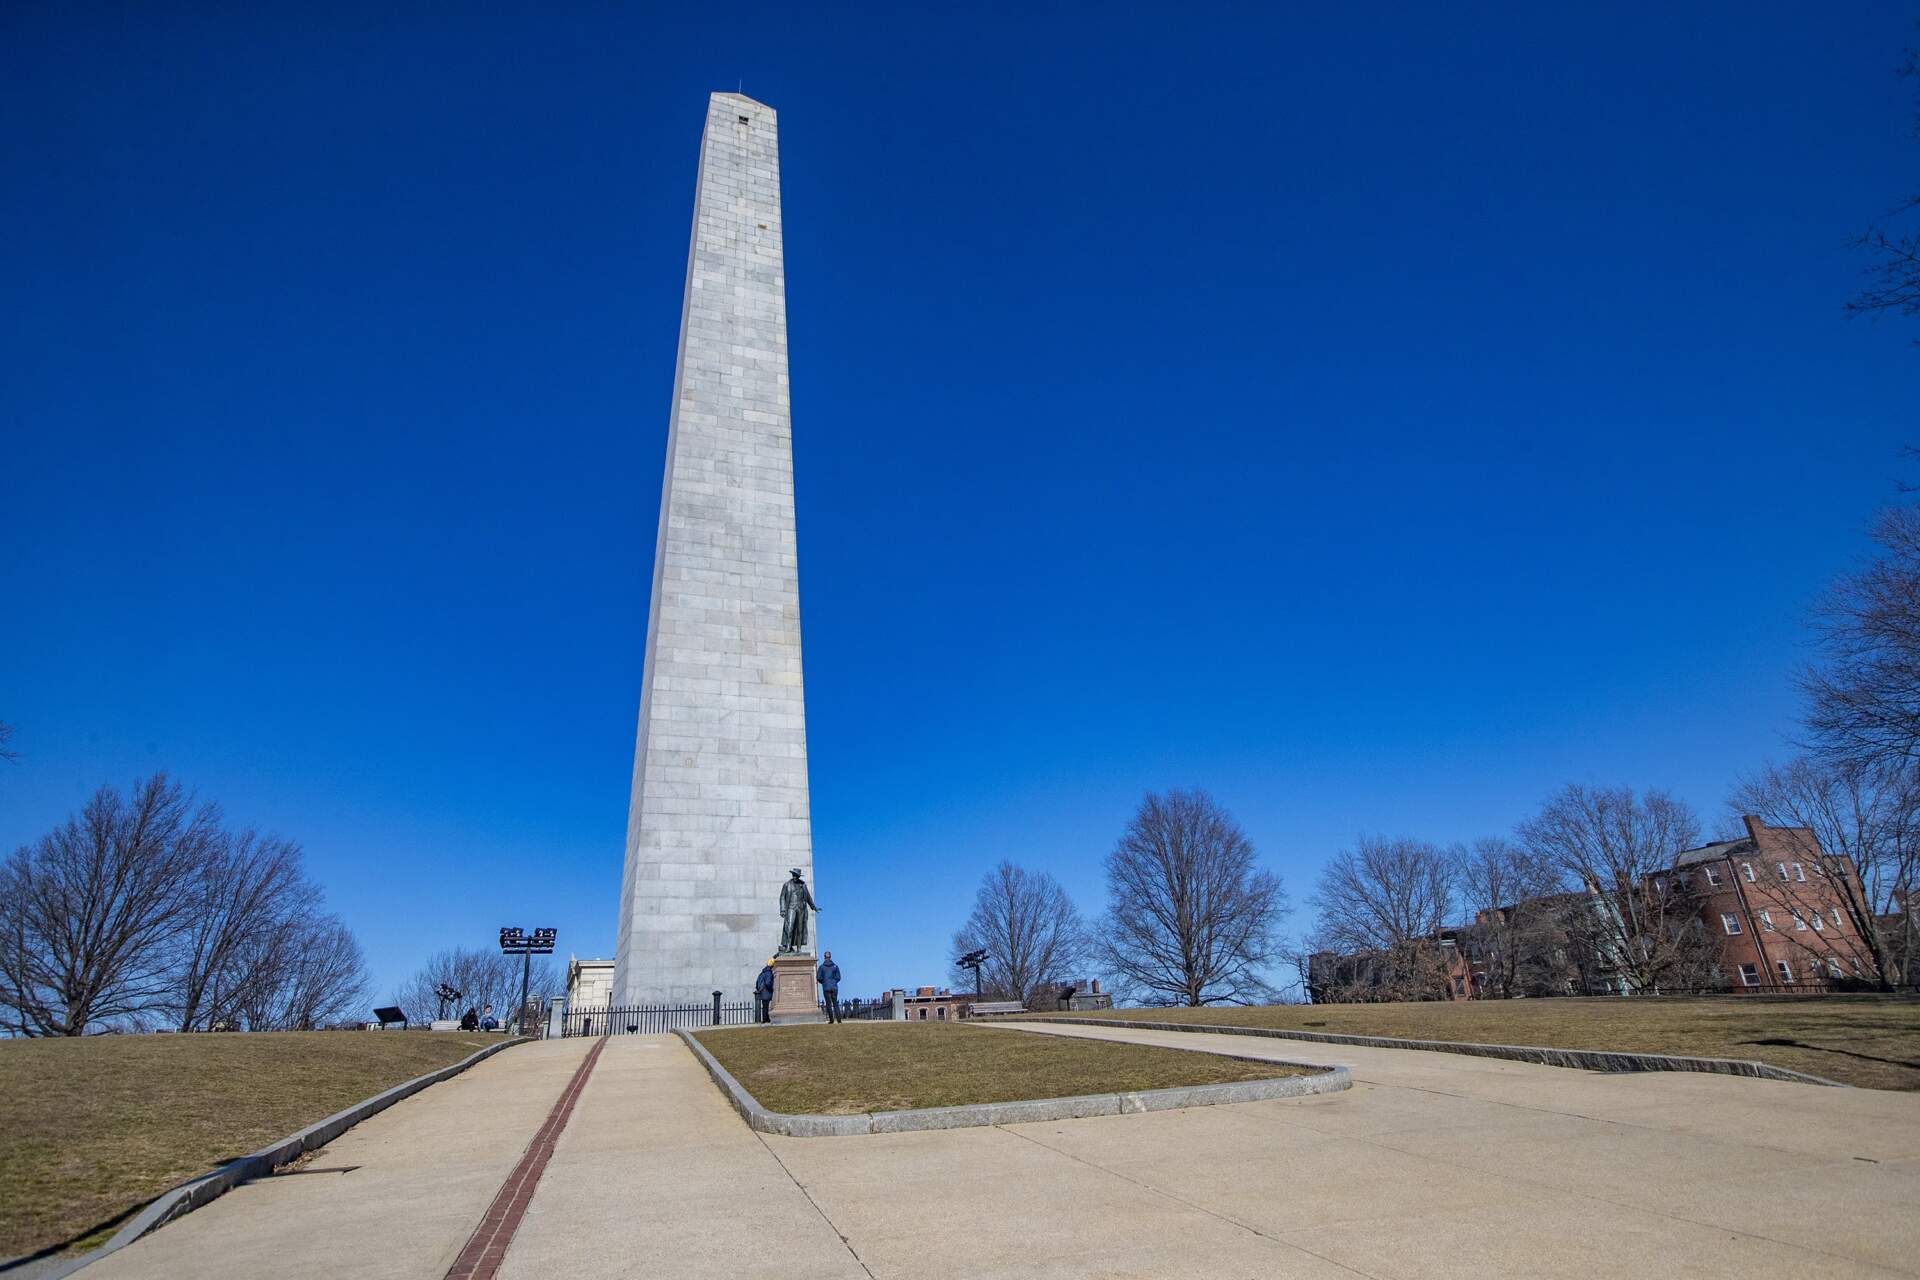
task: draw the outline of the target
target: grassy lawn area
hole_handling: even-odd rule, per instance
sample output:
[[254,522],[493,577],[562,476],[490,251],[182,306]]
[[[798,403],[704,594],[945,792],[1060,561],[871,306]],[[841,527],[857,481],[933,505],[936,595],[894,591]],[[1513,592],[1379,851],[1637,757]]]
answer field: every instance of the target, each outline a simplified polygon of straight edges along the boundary
[[717,1060],[769,1110],[788,1113],[844,1114],[1061,1097],[1305,1075],[1304,1069],[1183,1051],[956,1026],[878,1022],[705,1032],[697,1036]]
[[74,1238],[212,1167],[266,1145],[398,1083],[462,1059],[500,1037],[459,1033],[326,1032],[113,1036],[0,1040],[0,1259],[27,1254]]
[[1920,1000],[1899,997],[1833,996],[1818,998],[1591,998],[1350,1005],[1310,1005],[1119,1010],[1088,1016],[1272,1027],[1306,1031],[1599,1050],[1615,1050],[1756,1060],[1858,1086],[1896,1090],[1920,1090]]

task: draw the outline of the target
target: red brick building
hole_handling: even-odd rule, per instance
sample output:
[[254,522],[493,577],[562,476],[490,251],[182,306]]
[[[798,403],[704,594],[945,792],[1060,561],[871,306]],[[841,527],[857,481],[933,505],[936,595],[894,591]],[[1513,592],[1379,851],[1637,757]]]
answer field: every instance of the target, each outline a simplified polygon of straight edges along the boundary
[[1668,873],[1699,905],[1700,919],[1718,944],[1724,983],[1740,989],[1814,989],[1875,976],[1872,953],[1855,920],[1856,905],[1866,900],[1850,858],[1825,853],[1812,829],[1768,826],[1756,817],[1746,816],[1746,836],[1681,852]]
[[[1668,869],[1648,876],[1643,887],[1649,898],[1691,906],[1710,951],[1711,966],[1695,980],[1708,987],[1739,991],[1812,992],[1873,980],[1878,968],[1861,927],[1861,912],[1871,909],[1850,858],[1827,854],[1810,828],[1770,827],[1756,817],[1746,816],[1744,836],[1679,852]],[[1489,994],[1484,943],[1488,926],[1505,921],[1517,908],[1481,912],[1474,923],[1444,929],[1420,943],[1434,977],[1409,996],[1402,982],[1374,994],[1370,971],[1389,968],[1375,955],[1315,955],[1308,984],[1311,999],[1437,998],[1460,1001]],[[1618,945],[1619,929],[1591,928],[1585,913],[1613,911],[1606,894],[1572,893],[1532,901],[1532,920],[1557,922],[1530,937],[1536,994],[1634,995],[1624,964],[1606,951]],[[1913,921],[1901,919],[1903,937]]]

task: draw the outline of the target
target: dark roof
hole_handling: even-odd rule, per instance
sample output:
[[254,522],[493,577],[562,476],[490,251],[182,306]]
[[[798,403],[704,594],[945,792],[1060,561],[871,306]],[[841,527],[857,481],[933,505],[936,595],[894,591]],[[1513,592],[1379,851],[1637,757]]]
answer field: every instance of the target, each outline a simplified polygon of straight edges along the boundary
[[1715,842],[1693,849],[1683,851],[1676,855],[1674,865],[1678,867],[1725,859],[1738,854],[1752,854],[1755,850],[1754,842],[1750,839],[1743,837],[1738,839]]

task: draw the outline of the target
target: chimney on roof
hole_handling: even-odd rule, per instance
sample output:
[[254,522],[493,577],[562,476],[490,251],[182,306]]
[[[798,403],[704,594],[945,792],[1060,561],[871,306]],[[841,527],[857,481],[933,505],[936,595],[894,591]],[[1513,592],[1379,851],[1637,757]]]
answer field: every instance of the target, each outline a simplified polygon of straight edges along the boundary
[[1756,845],[1760,843],[1762,831],[1766,830],[1766,825],[1758,816],[1749,814],[1741,817],[1749,838],[1754,841]]

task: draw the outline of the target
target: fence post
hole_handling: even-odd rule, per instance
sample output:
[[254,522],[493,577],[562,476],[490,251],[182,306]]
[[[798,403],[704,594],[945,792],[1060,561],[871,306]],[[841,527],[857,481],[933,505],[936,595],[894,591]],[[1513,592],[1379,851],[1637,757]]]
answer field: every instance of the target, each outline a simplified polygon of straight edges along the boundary
[[715,989],[712,993],[712,1025],[716,1027],[721,1026],[721,1004],[722,992]]

